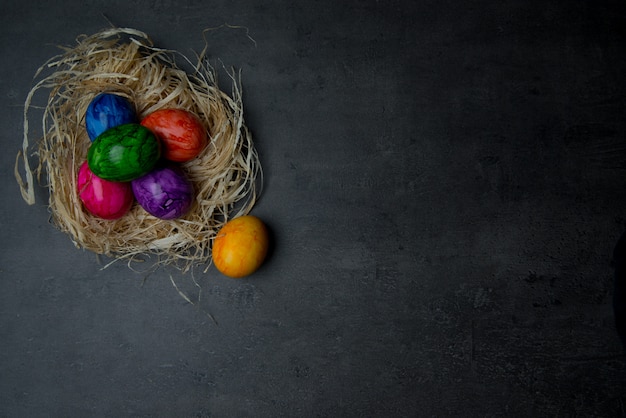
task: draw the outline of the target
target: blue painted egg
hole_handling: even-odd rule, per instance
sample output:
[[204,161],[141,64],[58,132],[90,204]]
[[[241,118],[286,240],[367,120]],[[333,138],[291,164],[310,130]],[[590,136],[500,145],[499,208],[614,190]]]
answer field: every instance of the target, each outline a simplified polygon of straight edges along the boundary
[[101,93],[94,98],[90,103],[87,109],[85,117],[85,123],[87,132],[91,142],[102,133],[110,128],[125,124],[138,122],[135,110],[132,104],[125,98],[119,95],[110,93]]

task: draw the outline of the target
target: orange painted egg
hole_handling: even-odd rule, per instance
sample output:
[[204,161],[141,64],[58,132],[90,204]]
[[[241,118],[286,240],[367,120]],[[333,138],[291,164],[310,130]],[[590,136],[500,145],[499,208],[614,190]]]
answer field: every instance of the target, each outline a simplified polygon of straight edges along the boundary
[[236,218],[226,223],[217,234],[213,242],[212,253],[213,263],[222,274],[232,278],[239,278],[247,276],[256,271],[263,263],[267,254],[269,245],[269,236],[267,228],[263,222],[255,216],[248,215]]
[[194,114],[188,111],[180,109],[161,109],[149,114],[141,121],[141,125],[151,130],[161,142],[163,147],[163,157],[168,160],[175,162],[184,162],[189,161],[198,156],[207,145],[208,141],[207,132],[199,118]]

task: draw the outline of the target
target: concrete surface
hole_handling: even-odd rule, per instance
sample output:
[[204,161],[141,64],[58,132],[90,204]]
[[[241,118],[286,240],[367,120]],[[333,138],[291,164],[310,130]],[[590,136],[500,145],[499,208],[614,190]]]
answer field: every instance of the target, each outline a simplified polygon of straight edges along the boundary
[[[205,417],[624,416],[626,408],[626,360],[614,328],[612,308],[612,250],[626,226],[626,52],[626,4],[621,1],[329,1],[274,1],[68,0],[61,2],[3,1],[0,15],[2,112],[0,286],[0,417]],[[36,206],[23,203],[12,170],[21,143],[22,106],[36,68],[83,32],[90,35],[111,23],[147,31],[157,45],[187,53],[203,48],[202,30],[226,23],[249,28],[250,41],[243,30],[218,30],[209,35],[211,57],[242,70],[246,119],[254,135],[265,171],[265,191],[253,213],[265,219],[274,232],[276,247],[272,257],[254,277],[239,281],[223,278],[213,269],[196,277],[199,286],[175,271],[161,270],[147,277],[118,263],[102,271],[104,260],[74,248],[69,239],[48,224],[45,189],[39,188]],[[188,305],[173,288],[169,275],[194,298],[202,290],[200,307]]]

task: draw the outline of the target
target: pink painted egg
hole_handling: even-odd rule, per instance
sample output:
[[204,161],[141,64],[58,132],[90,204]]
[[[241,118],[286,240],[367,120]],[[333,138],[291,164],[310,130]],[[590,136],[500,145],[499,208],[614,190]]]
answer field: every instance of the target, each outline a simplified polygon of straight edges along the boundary
[[94,174],[90,169],[86,161],[81,166],[78,173],[77,182],[78,195],[84,206],[89,212],[98,217],[110,220],[118,219],[127,213],[130,209],[134,201],[134,197],[130,183],[115,182],[102,179]]

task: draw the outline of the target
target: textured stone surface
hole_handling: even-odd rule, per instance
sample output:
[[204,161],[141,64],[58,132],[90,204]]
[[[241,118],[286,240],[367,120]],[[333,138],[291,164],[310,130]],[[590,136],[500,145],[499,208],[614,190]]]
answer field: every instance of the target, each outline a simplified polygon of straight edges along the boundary
[[[612,315],[612,251],[626,224],[625,165],[626,7],[622,1],[333,1],[128,1],[68,0],[62,8],[27,0],[6,5],[0,17],[4,64],[0,69],[0,87],[4,104],[0,174],[2,239],[0,259],[0,416],[312,417],[463,416],[619,416],[625,412],[626,363]],[[224,279],[213,268],[192,277],[161,269],[151,274],[131,272],[123,262],[101,269],[109,261],[75,249],[69,239],[49,226],[43,189],[35,206],[26,206],[13,179],[14,156],[21,144],[21,107],[36,68],[81,33],[92,33],[110,23],[150,32],[157,46],[189,53],[203,49],[202,30],[226,24],[239,27],[207,31],[208,54],[220,71],[231,66],[241,69],[246,120],[254,136],[264,168],[265,191],[253,213],[268,223],[275,244],[265,265],[249,279]],[[181,291],[199,304],[190,306],[172,286],[170,275]],[[220,74],[222,88],[230,92],[229,76]]]

